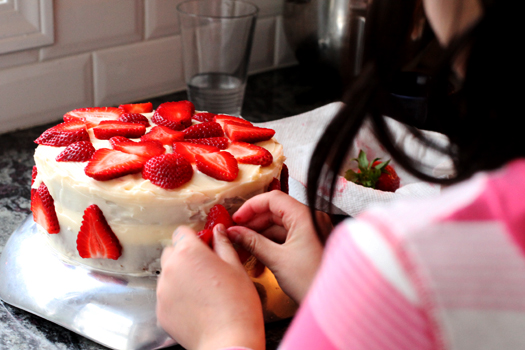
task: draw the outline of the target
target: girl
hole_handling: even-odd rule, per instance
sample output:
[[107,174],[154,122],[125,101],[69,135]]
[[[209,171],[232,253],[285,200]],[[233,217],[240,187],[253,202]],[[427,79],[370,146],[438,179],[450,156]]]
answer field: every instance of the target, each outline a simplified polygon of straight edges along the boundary
[[[265,342],[261,305],[254,287],[244,271],[231,242],[241,245],[272,270],[284,291],[301,305],[281,345],[284,349],[525,349],[525,335],[521,330],[525,320],[525,183],[525,148],[517,120],[522,113],[515,81],[522,83],[523,54],[518,54],[518,4],[509,0],[422,0],[426,17],[444,52],[443,64],[436,68],[429,97],[429,117],[440,130],[450,137],[450,145],[441,151],[450,156],[455,165],[455,177],[446,179],[434,178],[392,141],[380,107],[392,78],[407,64],[403,59],[411,36],[417,35],[418,27],[413,25],[418,1],[373,0],[367,22],[367,53],[362,71],[346,100],[347,106],[330,124],[315,151],[310,165],[308,188],[311,210],[277,190],[251,198],[232,217],[238,225],[225,230],[221,224],[214,228],[214,251],[207,248],[189,228],[180,228],[173,235],[174,246],[166,249],[162,257],[162,272],[158,285],[158,318],[163,328],[183,346],[190,349],[263,349]],[[317,189],[322,184],[334,184],[353,138],[366,118],[370,118],[379,139],[398,164],[423,180],[450,185],[440,196],[409,201],[397,201],[391,205],[373,208],[339,225],[331,234],[323,251],[326,227],[313,211]],[[414,129],[409,129],[430,147],[435,147]],[[451,74],[457,83],[454,93],[450,94]]]

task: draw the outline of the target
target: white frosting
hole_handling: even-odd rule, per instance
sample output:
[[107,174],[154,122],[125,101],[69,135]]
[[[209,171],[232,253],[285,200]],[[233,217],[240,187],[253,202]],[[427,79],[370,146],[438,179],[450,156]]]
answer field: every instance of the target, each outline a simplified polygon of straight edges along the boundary
[[[266,167],[244,164],[239,164],[239,174],[236,180],[232,182],[219,181],[200,172],[194,167],[194,173],[191,181],[176,189],[166,190],[153,184],[149,180],[143,179],[140,173],[126,176],[107,181],[97,181],[85,175],[84,169],[88,162],[56,162],[55,157],[66,148],[38,145],[34,157],[38,172],[33,188],[37,188],[43,180],[53,198],[61,229],[59,234],[50,234],[40,229],[48,238],[50,245],[60,254],[68,260],[75,261],[103,270],[121,273],[140,274],[148,274],[158,272],[160,255],[164,246],[170,244],[173,231],[180,225],[188,225],[198,230],[202,229],[206,218],[206,214],[213,205],[220,203],[233,212],[247,199],[264,191],[273,178],[279,176],[284,160],[282,145],[272,139],[257,144],[271,152],[273,156],[273,163]],[[118,260],[102,259],[83,259],[77,254],[76,239],[85,209],[92,204],[99,206],[122,247],[122,255]],[[96,140],[90,128],[89,132],[94,148],[112,148],[108,140]],[[167,152],[172,153],[171,147],[166,146]],[[145,114],[149,119],[153,113]]]

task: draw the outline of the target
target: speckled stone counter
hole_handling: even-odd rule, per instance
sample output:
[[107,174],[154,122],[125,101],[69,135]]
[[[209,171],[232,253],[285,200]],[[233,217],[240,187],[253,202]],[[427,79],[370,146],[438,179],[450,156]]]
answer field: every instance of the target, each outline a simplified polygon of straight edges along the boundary
[[[314,72],[299,65],[274,71],[259,74],[249,77],[242,114],[247,119],[254,122],[269,121],[302,113],[340,99],[340,93],[335,82],[318,71]],[[30,193],[31,169],[34,164],[33,155],[36,146],[33,142],[43,131],[56,123],[0,135],[0,255],[12,232],[17,228],[30,212]],[[0,350],[15,349],[62,350],[67,349],[98,350],[106,348],[55,324],[9,305],[0,300]],[[267,349],[275,349],[291,321],[286,320],[267,324]],[[174,101],[186,99],[186,93],[182,92],[149,100],[156,106],[165,101]],[[183,349],[179,345],[169,349]],[[57,116],[57,122],[61,121],[61,116]]]

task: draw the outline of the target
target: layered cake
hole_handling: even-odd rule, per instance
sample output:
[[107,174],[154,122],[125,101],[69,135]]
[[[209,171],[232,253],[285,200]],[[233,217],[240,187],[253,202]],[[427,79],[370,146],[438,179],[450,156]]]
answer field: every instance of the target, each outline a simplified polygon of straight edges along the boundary
[[33,171],[32,196],[32,212],[38,228],[58,255],[69,262],[88,265],[96,269],[123,274],[149,275],[158,273],[160,268],[160,256],[164,247],[170,244],[173,231],[180,225],[189,225],[198,231],[203,229],[209,209],[221,203],[231,214],[248,198],[263,192],[280,177],[284,159],[282,146],[275,140],[273,130],[254,126],[243,118],[207,113],[196,113],[192,104],[187,101],[162,103],[154,112],[150,103],[123,105],[118,108],[107,107],[85,108],[74,110],[64,115],[64,122],[47,130],[35,141],[38,145],[34,157],[36,165]]

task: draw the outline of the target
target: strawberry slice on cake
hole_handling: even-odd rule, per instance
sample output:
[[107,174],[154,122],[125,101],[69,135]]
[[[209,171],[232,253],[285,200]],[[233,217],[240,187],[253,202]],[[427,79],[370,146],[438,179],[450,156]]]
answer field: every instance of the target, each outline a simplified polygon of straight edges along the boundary
[[54,201],[48,190],[47,186],[42,182],[37,190],[31,191],[31,210],[33,214],[33,219],[49,233],[52,234],[56,234],[60,232],[60,227],[58,219],[56,213],[54,205]]
[[269,166],[273,161],[273,156],[269,151],[262,147],[248,143],[244,142],[232,142],[226,150],[235,157],[239,163],[265,166]]
[[172,146],[173,142],[180,141],[184,140],[184,134],[180,131],[173,130],[167,127],[163,126],[155,126],[146,134],[141,137],[141,141],[145,141],[156,140],[160,142],[164,145]]
[[84,162],[90,160],[95,152],[95,148],[90,141],[78,141],[67,146],[56,158],[56,162]]
[[85,123],[88,129],[92,128],[96,126],[103,120],[117,120],[119,116],[123,113],[123,110],[113,107],[91,107],[87,108],[81,108],[73,110],[65,114],[63,118],[65,122],[74,121],[81,121]]
[[225,151],[219,151],[221,152],[210,153],[196,154],[195,158],[197,169],[203,173],[218,180],[231,182],[237,178],[239,171],[237,160],[235,159],[233,155]]
[[147,102],[145,103],[124,104],[123,104],[119,106],[119,109],[126,113],[149,113],[153,111],[153,106],[151,102]]
[[273,129],[256,127],[256,126],[243,125],[226,121],[224,125],[224,130],[227,136],[233,141],[240,141],[250,143],[254,143],[269,140],[274,136],[275,132]]
[[206,122],[198,124],[193,125],[183,130],[185,140],[186,139],[194,139],[216,137],[223,137],[224,133],[222,128],[220,124],[212,121],[213,122]]
[[117,121],[121,121],[124,122],[141,124],[145,126],[145,127],[149,127],[150,125],[149,120],[143,115],[139,113],[124,113],[118,117]]
[[205,145],[212,146],[219,148],[220,150],[224,150],[228,147],[229,143],[229,139],[225,137],[210,137],[206,138],[191,139],[185,140],[188,142]]
[[155,124],[167,127],[171,129],[179,131],[184,129],[188,127],[192,124],[191,120],[194,113],[195,109],[192,103],[188,101],[179,101],[177,102],[167,102],[160,104],[154,113],[152,120]]
[[100,181],[105,181],[127,175],[141,172],[144,165],[144,160],[141,156],[126,153],[115,150],[104,148],[102,148],[97,150],[85,168],[85,174],[94,179]]
[[190,163],[195,164],[195,156],[199,154],[220,152],[219,148],[213,146],[200,144],[196,144],[189,142],[174,142],[172,147],[174,153],[179,154],[187,159]]
[[230,123],[249,126],[253,126],[254,125],[250,122],[242,118],[237,117],[228,115],[227,115],[220,114],[215,116],[213,120],[218,123],[224,128],[225,123]]
[[197,234],[200,239],[205,243],[210,246],[212,246],[213,236],[213,229],[215,225],[219,224],[223,224],[226,229],[234,225],[235,224],[229,213],[224,206],[220,204],[215,204],[210,210],[207,216],[206,222],[203,230],[199,231]]
[[142,173],[143,178],[149,180],[154,184],[165,189],[175,189],[190,181],[193,175],[193,168],[188,160],[182,156],[177,154],[164,154],[150,159],[145,163]]
[[125,153],[138,155],[144,159],[144,162],[151,158],[165,153],[165,149],[163,145],[158,141],[154,140],[150,141],[142,141],[136,142],[127,139],[123,141],[116,141],[114,136],[110,141],[114,149]]
[[89,135],[86,129],[86,124],[79,120],[74,121],[65,122],[52,127],[48,129],[37,138],[34,142],[40,145],[59,147],[67,146],[74,142],[81,141],[90,141]]
[[102,140],[108,140],[112,137],[117,136],[121,136],[129,138],[136,138],[140,137],[144,135],[146,131],[146,127],[142,124],[133,123],[118,121],[107,121],[101,121],[98,126],[94,127],[93,132],[96,138]]
[[117,260],[121,255],[122,248],[117,237],[112,230],[103,214],[103,213],[97,205],[93,204],[88,207],[84,212],[83,219],[80,230],[77,237],[77,251],[82,258],[93,258],[100,259],[100,258]]
[[215,118],[216,114],[205,112],[200,112],[202,113],[197,113],[193,115],[192,119],[196,121],[203,122],[207,122],[214,121],[214,116]]

